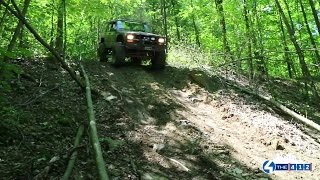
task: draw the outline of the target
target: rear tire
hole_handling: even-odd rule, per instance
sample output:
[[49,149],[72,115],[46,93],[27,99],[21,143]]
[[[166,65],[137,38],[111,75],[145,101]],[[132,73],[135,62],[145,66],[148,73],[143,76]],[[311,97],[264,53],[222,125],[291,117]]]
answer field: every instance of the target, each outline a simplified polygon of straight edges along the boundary
[[134,65],[138,66],[142,64],[142,59],[139,57],[132,57],[131,60],[133,65]]
[[98,52],[98,54],[100,62],[106,62],[107,60],[107,52],[106,47],[104,43],[99,43]]
[[119,43],[115,43],[115,45],[112,51],[112,59],[111,64],[116,67],[122,66],[125,62],[126,55],[125,48],[122,44],[121,42],[117,42]]
[[159,52],[155,52],[155,53],[152,59],[152,67],[155,69],[164,69],[165,67],[166,58],[166,54],[165,51],[161,51]]

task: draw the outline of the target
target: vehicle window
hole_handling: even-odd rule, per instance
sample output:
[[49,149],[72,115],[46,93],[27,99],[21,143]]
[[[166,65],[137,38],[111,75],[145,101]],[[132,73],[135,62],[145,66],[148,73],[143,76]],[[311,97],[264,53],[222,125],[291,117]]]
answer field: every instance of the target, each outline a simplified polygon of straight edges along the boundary
[[116,23],[113,23],[112,25],[112,29],[115,30],[117,29]]
[[146,24],[144,24],[145,33],[146,32],[151,32],[151,28]]
[[123,26],[121,21],[117,21],[117,28],[118,30],[123,29]]
[[135,22],[118,21],[117,24],[118,29],[122,30],[131,31],[138,31],[147,32],[151,32],[149,27],[146,24]]
[[116,29],[116,24],[115,23],[111,23],[110,25],[109,23],[109,31],[115,31]]

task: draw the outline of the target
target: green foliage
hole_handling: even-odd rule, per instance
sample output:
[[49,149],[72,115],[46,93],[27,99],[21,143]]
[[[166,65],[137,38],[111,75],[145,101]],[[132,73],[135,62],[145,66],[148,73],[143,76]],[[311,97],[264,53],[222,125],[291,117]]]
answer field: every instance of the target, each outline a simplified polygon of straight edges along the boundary
[[[3,142],[7,143],[8,139],[4,137],[10,137],[14,138],[13,134],[15,134],[16,129],[19,125],[19,112],[13,107],[8,104],[8,100],[4,94],[10,91],[11,89],[11,81],[17,74],[21,74],[22,72],[21,68],[15,65],[4,62],[2,58],[0,60],[0,141]],[[11,54],[7,53],[4,55],[11,56],[9,55]]]
[[[0,92],[8,91],[11,89],[10,82],[12,79],[18,75],[19,75],[23,72],[21,68],[19,66],[12,64],[4,62],[3,59],[0,59]],[[9,55],[8,53],[7,55]],[[0,100],[1,102],[1,98]]]
[[[220,17],[216,7],[215,1],[203,0],[164,0],[167,14],[168,36],[171,48],[169,56],[172,61],[176,58],[187,64],[201,63],[198,65],[217,64],[223,64],[225,60],[223,56],[224,51]],[[118,18],[125,18],[145,21],[150,23],[155,32],[163,34],[162,13],[159,0],[100,0],[86,1],[72,0],[66,2],[66,35],[67,45],[66,50],[67,56],[77,59],[80,55],[87,60],[96,58],[97,41],[100,33],[104,30],[107,21]],[[247,0],[248,17],[251,34],[249,40],[246,34],[246,29],[244,15],[244,6],[243,1],[222,1],[227,34],[227,40],[235,59],[247,58],[248,54],[247,45],[251,43],[253,52],[258,52],[265,57],[270,75],[288,77],[287,66],[284,60],[284,45],[280,28],[280,18],[276,7],[273,1],[259,1]],[[36,0],[31,2],[27,18],[39,34],[54,45],[57,34],[56,30],[58,5],[59,1]],[[301,10],[296,1],[286,1],[290,9],[296,37],[303,50],[312,48],[301,14]],[[11,16],[7,16],[3,25],[0,29],[2,37],[0,44],[0,54],[5,49],[10,40],[13,31],[17,23],[16,19]],[[46,52],[30,33],[25,30],[21,41],[29,45],[23,48],[37,56]],[[310,6],[307,2],[303,1],[310,27],[317,44],[319,44],[319,36]],[[306,61],[309,66],[312,75],[319,75],[318,69],[313,51],[305,51]],[[290,52],[290,57],[298,71],[300,65],[294,48],[286,32],[286,42]],[[195,28],[193,22],[193,18],[198,29],[201,47],[197,49]],[[19,49],[11,53],[7,52],[7,56],[12,57],[25,53]],[[290,16],[284,2],[280,1],[288,18]],[[318,11],[320,2],[314,2]],[[246,68],[245,61],[241,64]],[[182,49],[187,45],[186,51]],[[178,48],[180,53],[176,54]]]
[[181,66],[192,68],[207,66],[216,66],[219,62],[219,58],[218,54],[214,53],[210,53],[209,51],[205,51],[201,49],[194,46],[193,47],[189,45],[185,44],[182,44],[178,45],[172,45],[168,54],[168,59],[169,63],[178,67]]
[[[2,121],[1,122],[2,126],[4,125],[8,127],[13,126],[13,127],[17,125],[17,122],[15,122],[17,119],[19,113],[14,107],[10,106],[2,106],[1,111],[1,117]],[[6,105],[8,104],[2,103],[2,105]]]
[[18,129],[20,125],[19,118],[19,113],[14,107],[10,106],[6,103],[0,99],[0,141],[0,145],[3,143],[9,143],[11,140],[16,138],[17,134],[17,129]]

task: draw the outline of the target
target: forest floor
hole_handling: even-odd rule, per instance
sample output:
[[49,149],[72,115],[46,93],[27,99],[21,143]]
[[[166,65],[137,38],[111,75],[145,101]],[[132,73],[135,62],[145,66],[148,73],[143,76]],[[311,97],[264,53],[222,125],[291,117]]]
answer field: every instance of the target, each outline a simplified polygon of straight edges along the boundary
[[[186,68],[168,66],[162,71],[154,71],[144,66],[134,66],[130,65],[120,68],[112,68],[109,64],[91,61],[83,64],[94,87],[106,92],[105,99],[97,96],[93,97],[98,132],[108,172],[111,179],[228,179],[320,179],[320,134],[302,124],[296,122],[268,103],[233,88],[227,84],[232,78],[244,84],[245,80],[238,77],[219,75],[209,75],[204,72],[200,72],[205,80],[201,87],[191,78],[193,73],[200,73]],[[15,86],[12,91],[6,94],[8,107],[0,117],[3,121],[0,127],[0,179],[61,179],[69,157],[73,150],[72,147],[77,128],[82,123],[88,123],[85,95],[64,70],[49,70],[41,61],[24,61],[19,63],[27,74],[31,74],[37,82],[22,79],[12,82]],[[315,104],[307,104],[300,96],[294,83],[277,80],[272,80],[267,84],[260,84],[259,88],[266,93],[271,93],[291,108],[296,108],[308,113],[308,117],[319,122],[320,110]],[[97,179],[96,168],[86,131],[78,149],[78,157],[72,179]],[[262,164],[267,160],[274,160],[281,163],[300,162],[312,163],[312,172],[278,172],[268,175],[262,171]]]

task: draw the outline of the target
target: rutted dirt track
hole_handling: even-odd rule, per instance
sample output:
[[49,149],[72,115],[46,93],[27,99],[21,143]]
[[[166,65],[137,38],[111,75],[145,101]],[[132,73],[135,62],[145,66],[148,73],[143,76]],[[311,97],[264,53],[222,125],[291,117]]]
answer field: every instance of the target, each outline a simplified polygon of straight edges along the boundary
[[[289,117],[278,115],[271,107],[249,96],[231,89],[224,84],[222,79],[216,77],[211,79],[207,89],[202,88],[192,82],[189,76],[190,70],[178,68],[168,66],[164,71],[151,71],[146,68],[130,66],[117,69],[111,68],[108,64],[90,63],[85,67],[91,77],[93,86],[112,94],[107,94],[105,100],[100,99],[96,104],[96,114],[100,137],[110,137],[114,140],[126,142],[112,152],[106,152],[106,159],[110,176],[114,178],[118,177],[130,179],[140,178],[145,179],[255,179],[263,178],[284,179],[319,179],[320,152],[319,135],[313,133],[313,139],[307,132],[313,132],[306,127],[293,123]],[[289,163],[294,160],[313,163],[313,172],[278,172],[269,176],[261,171],[262,163],[266,160],[272,160],[277,158],[278,162]],[[115,153],[119,153],[116,159],[114,157]]]
[[[94,87],[105,92],[104,97],[93,96],[99,138],[110,179],[180,179],[185,180],[224,179],[319,179],[320,152],[319,133],[293,121],[290,117],[280,114],[278,110],[262,101],[238,91],[227,85],[227,80],[221,76],[204,76],[205,82],[201,83],[205,88],[195,84],[190,76],[193,71],[168,65],[164,71],[153,71],[147,67],[130,65],[114,69],[108,63],[92,62],[83,63]],[[84,94],[66,72],[48,69],[42,61],[22,61],[21,65],[27,73],[32,73],[38,83],[22,79],[17,87],[6,95],[14,108],[8,107],[9,113],[0,114],[5,121],[0,134],[0,179],[61,179],[73,148],[73,141],[78,126],[88,121]],[[98,179],[96,168],[86,130],[85,135],[78,149],[78,158],[72,175],[73,179]],[[280,163],[302,162],[313,163],[312,172],[278,172],[269,176],[260,169],[264,160],[275,160]]]

